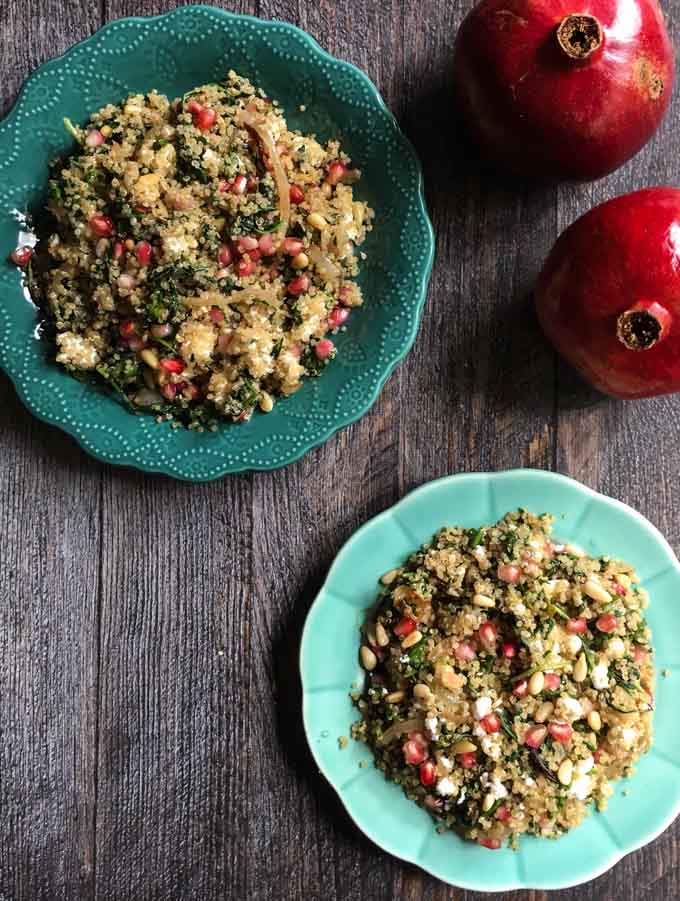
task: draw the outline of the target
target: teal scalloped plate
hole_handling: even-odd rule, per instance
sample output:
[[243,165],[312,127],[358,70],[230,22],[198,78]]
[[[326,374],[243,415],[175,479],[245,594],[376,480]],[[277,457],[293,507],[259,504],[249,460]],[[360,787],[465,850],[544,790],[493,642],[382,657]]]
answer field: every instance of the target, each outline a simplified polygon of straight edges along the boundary
[[[462,474],[427,483],[360,528],[341,549],[308,615],[301,646],[304,721],[308,742],[319,768],[338,793],[350,816],[366,835],[389,853],[415,864],[451,885],[478,891],[549,890],[578,885],[603,873],[628,853],[655,839],[680,813],[680,722],[677,700],[680,661],[680,565],[668,543],[646,519],[626,505],[599,494],[564,476],[532,469],[488,474]],[[450,833],[438,835],[431,818],[372,766],[369,749],[354,741],[340,750],[337,737],[347,734],[357,717],[348,692],[363,681],[357,658],[359,629],[366,610],[376,599],[379,575],[398,565],[443,525],[477,526],[492,523],[508,511],[520,507],[556,515],[555,534],[563,540],[576,542],[592,554],[608,554],[632,562],[651,596],[648,617],[653,633],[657,671],[670,670],[670,678],[658,678],[654,720],[655,746],[641,761],[633,778],[618,782],[606,813],[592,813],[582,825],[556,841],[522,837],[519,850],[490,851]]]
[[[198,482],[249,469],[273,469],[292,462],[367,412],[393,369],[413,345],[425,301],[434,252],[434,235],[426,212],[419,159],[368,77],[349,63],[332,58],[309,36],[292,25],[235,15],[212,7],[188,6],[158,17],[124,19],[111,23],[58,58],[40,67],[27,81],[13,110],[0,126],[0,365],[10,376],[23,402],[35,415],[71,434],[87,452],[104,461]],[[156,89],[174,98],[195,85],[222,77],[230,67],[245,75],[282,103],[291,126],[327,139],[337,137],[364,174],[357,192],[376,210],[375,228],[362,248],[367,254],[360,279],[367,303],[337,340],[338,357],[320,379],[309,380],[298,393],[282,402],[267,416],[257,413],[247,425],[226,424],[215,434],[200,434],[157,424],[151,416],[134,416],[107,395],[75,381],[46,358],[44,347],[35,336],[36,314],[24,295],[19,272],[5,260],[16,243],[18,228],[12,211],[38,208],[45,196],[47,162],[70,147],[61,119],[66,115],[79,123],[104,104],[122,100],[129,92]]]

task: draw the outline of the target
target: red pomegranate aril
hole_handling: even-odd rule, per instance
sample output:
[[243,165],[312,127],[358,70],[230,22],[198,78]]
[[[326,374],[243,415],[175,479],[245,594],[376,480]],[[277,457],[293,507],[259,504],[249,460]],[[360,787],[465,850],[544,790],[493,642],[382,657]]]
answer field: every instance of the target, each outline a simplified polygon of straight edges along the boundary
[[556,721],[548,724],[548,730],[551,736],[557,741],[561,743],[568,743],[571,739],[573,735],[573,728],[569,723]]
[[176,358],[162,358],[159,363],[160,368],[167,374],[179,374],[183,372],[186,367],[183,360]]
[[204,132],[210,131],[213,127],[216,121],[217,115],[213,109],[207,108],[201,108],[193,114],[193,121],[195,126],[200,130]]
[[234,179],[231,186],[231,192],[237,195],[241,195],[245,193],[247,186],[247,179],[245,175],[239,174]]
[[601,760],[603,753],[603,749],[599,748],[597,748],[593,753],[593,759],[595,763],[595,764],[599,764]]
[[201,111],[203,107],[199,102],[192,98],[186,105],[186,111],[193,116]]
[[225,179],[220,179],[218,182],[218,193],[226,193],[231,187],[232,183]]
[[222,324],[225,320],[225,315],[222,309],[218,307],[214,306],[210,310],[209,315],[212,322],[216,324]]
[[427,757],[427,748],[418,742],[410,739],[404,743],[402,750],[406,763],[412,765],[419,765],[424,762]]
[[347,172],[347,168],[346,164],[340,161],[336,161],[329,166],[326,178],[326,181],[331,185],[335,186],[341,181]]
[[223,266],[229,266],[233,260],[233,254],[231,249],[229,245],[224,244],[220,246],[218,253],[218,262]]
[[136,332],[136,322],[131,319],[127,319],[120,323],[119,328],[119,332],[122,337],[127,339],[133,336]]
[[507,822],[510,818],[510,813],[508,809],[505,805],[500,806],[495,813],[495,818],[502,822]]
[[256,249],[258,246],[258,239],[250,236],[237,238],[236,243],[238,253],[244,254]]
[[426,749],[429,745],[429,741],[423,732],[415,730],[407,734],[409,739],[416,742]]
[[177,385],[171,382],[166,382],[161,388],[161,393],[167,400],[171,400],[175,399],[177,392]]
[[134,335],[127,341],[129,349],[135,352],[139,352],[147,347],[147,343],[139,336]]
[[167,323],[162,324],[156,324],[150,327],[150,331],[153,337],[159,338],[163,339],[171,336],[173,332],[173,329],[171,325]]
[[273,236],[270,234],[265,234],[260,237],[258,244],[260,253],[265,256],[270,256],[274,254],[276,250]]
[[247,255],[251,261],[257,261],[261,258],[262,254],[261,249],[257,248],[250,251],[248,251]]
[[514,686],[513,690],[513,694],[518,697],[522,698],[526,696],[528,692],[528,682],[526,679],[522,679]]
[[151,262],[153,251],[151,244],[146,241],[140,241],[136,247],[136,255],[138,262],[141,267],[147,267]]
[[576,635],[584,634],[588,629],[587,621],[583,618],[575,618],[573,619],[569,619],[566,624],[566,630],[571,634],[578,634]]
[[496,641],[498,632],[497,628],[493,623],[485,622],[479,628],[478,633],[480,641],[486,650],[495,650]]
[[123,241],[115,241],[113,248],[113,256],[114,260],[119,260],[123,256],[125,249]]
[[288,284],[287,289],[288,294],[294,296],[298,296],[308,291],[310,284],[309,276],[301,275]]
[[85,144],[91,148],[102,145],[105,141],[103,134],[97,129],[93,129],[87,133],[85,140]]
[[347,308],[340,306],[336,306],[331,312],[328,317],[328,321],[329,325],[332,329],[336,329],[340,327],[349,319],[350,312]]
[[436,766],[432,760],[427,760],[421,764],[419,770],[419,775],[421,784],[426,787],[432,786],[436,781]]
[[284,238],[283,247],[285,253],[291,256],[295,256],[302,252],[304,248],[304,244],[303,241],[295,238]]
[[615,581],[612,584],[612,589],[614,593],[620,596],[626,596],[626,589],[622,585]]
[[477,839],[478,844],[483,847],[492,850],[496,850],[500,849],[501,845],[501,841],[497,839],[487,838],[481,838],[481,837]]
[[533,749],[537,749],[546,738],[548,731],[546,727],[541,725],[535,725],[537,726],[532,726],[525,732],[524,744]]
[[400,638],[403,638],[411,634],[417,627],[417,622],[413,618],[407,617],[403,617],[395,626],[393,630],[395,635]]
[[497,573],[497,578],[500,580],[510,584],[516,584],[519,580],[521,576],[521,571],[519,567],[513,564],[503,564],[498,566]]
[[484,731],[490,734],[493,734],[499,732],[501,728],[501,721],[499,717],[496,713],[490,713],[480,719],[480,724]]
[[89,223],[90,230],[98,237],[109,237],[113,235],[115,230],[114,224],[110,217],[99,214],[95,214],[90,218]]
[[470,661],[476,657],[476,651],[473,645],[467,641],[461,641],[455,646],[454,654],[457,659],[461,661]]
[[517,646],[510,642],[505,642],[502,646],[502,656],[507,659],[513,659],[517,654]]
[[299,204],[304,202],[305,197],[304,193],[300,187],[296,185],[291,185],[289,192],[290,202],[293,204]]
[[328,339],[322,339],[316,343],[314,347],[314,351],[317,358],[322,361],[328,360],[332,356],[335,349],[334,343]]
[[340,290],[338,294],[338,298],[341,304],[346,305],[350,305],[348,302],[351,297],[352,290],[349,286],[345,285]]
[[561,679],[558,673],[552,672],[546,672],[544,675],[544,691],[553,692],[559,690],[561,683]]
[[18,268],[25,268],[28,264],[34,253],[33,248],[27,246],[26,246],[15,249],[10,255],[11,260]]
[[617,618],[613,614],[607,613],[599,617],[596,621],[596,626],[598,630],[604,633],[608,633],[613,631],[617,628],[618,624]]
[[244,278],[253,274],[256,269],[256,264],[254,260],[242,258],[238,260],[235,266],[236,271],[240,278]]
[[475,752],[465,752],[458,755],[457,754],[457,758],[461,766],[465,769],[471,769],[477,765],[477,760]]
[[648,649],[640,645],[635,645],[633,649],[633,655],[634,659],[637,664],[641,664],[645,662],[648,656]]

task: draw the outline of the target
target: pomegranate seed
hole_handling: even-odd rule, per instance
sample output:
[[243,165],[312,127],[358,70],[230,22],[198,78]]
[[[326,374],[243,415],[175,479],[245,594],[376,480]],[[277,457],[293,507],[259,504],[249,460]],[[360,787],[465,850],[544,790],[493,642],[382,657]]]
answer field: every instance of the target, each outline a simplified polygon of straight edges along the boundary
[[518,566],[511,564],[498,565],[497,574],[497,578],[502,581],[506,582],[510,584],[514,584],[518,582],[521,576],[521,571]]
[[177,393],[177,387],[174,383],[168,382],[161,387],[161,394],[168,400],[173,400]]
[[502,644],[502,655],[507,659],[513,659],[517,654],[517,647],[513,643],[507,642]]
[[337,185],[345,175],[347,171],[347,167],[342,161],[336,161],[330,165],[327,173],[326,180],[330,185]]
[[308,291],[310,284],[309,276],[301,275],[289,283],[287,287],[287,292],[291,295],[298,296]]
[[405,637],[415,631],[417,624],[416,620],[409,617],[403,617],[396,625],[393,630],[395,635],[401,638]]
[[443,804],[442,799],[428,794],[426,795],[424,800],[425,804],[429,809],[433,811],[437,811],[441,810]]
[[102,145],[104,143],[105,139],[102,133],[97,129],[93,129],[87,133],[85,140],[85,144],[89,147],[94,147]]
[[458,643],[454,651],[456,658],[461,661],[470,661],[476,657],[476,650],[470,642],[464,641]]
[[284,251],[287,254],[291,256],[295,256],[302,252],[304,248],[304,244],[301,240],[294,238],[285,238],[283,243]]
[[433,761],[427,760],[421,764],[419,770],[420,781],[423,786],[427,787],[433,785],[436,781],[436,767]]
[[499,821],[504,822],[510,819],[510,813],[507,807],[503,805],[497,809],[495,816]]
[[265,256],[272,256],[275,252],[274,240],[271,234],[266,234],[261,236],[258,243],[261,254]]
[[322,361],[329,359],[332,355],[335,349],[335,346],[331,340],[327,339],[321,339],[314,347],[315,354],[318,359]]
[[350,311],[346,308],[341,306],[336,306],[329,315],[328,320],[329,326],[333,329],[337,329],[347,321],[350,315]]
[[536,725],[529,728],[525,734],[524,743],[529,747],[533,749],[538,749],[545,739],[547,735],[547,727],[540,725]]
[[626,589],[621,585],[617,582],[612,582],[612,588],[615,593],[620,596],[626,596]]
[[634,660],[637,664],[641,664],[645,662],[647,658],[648,654],[648,649],[640,645],[635,645],[633,651]]
[[223,311],[219,307],[213,306],[210,310],[209,315],[213,323],[218,324],[222,324],[225,320],[225,316]]
[[130,350],[134,352],[139,352],[147,347],[147,343],[141,338],[137,336],[132,336],[134,337],[129,338],[127,343]]
[[304,193],[300,187],[296,185],[291,185],[289,193],[290,198],[290,202],[294,204],[299,204],[303,202],[305,198]]
[[135,334],[136,330],[136,322],[131,319],[127,319],[122,322],[119,326],[119,332],[121,336],[127,339],[131,337]]
[[571,725],[565,722],[559,722],[555,721],[550,723],[548,726],[548,731],[555,740],[562,743],[566,743],[570,741],[573,735],[573,729]]
[[220,193],[224,193],[231,188],[232,183],[223,178],[218,181],[218,190]]
[[478,633],[480,641],[486,650],[491,651],[495,651],[495,647],[496,643],[498,630],[494,623],[486,622],[479,627]]
[[150,243],[146,241],[140,241],[136,247],[136,254],[138,262],[141,267],[147,267],[151,261],[153,251]]
[[424,762],[427,757],[427,749],[417,742],[410,739],[404,743],[402,749],[406,763],[412,765],[419,765]]
[[236,271],[240,278],[243,278],[253,274],[256,268],[256,264],[254,260],[239,259],[235,265]]
[[493,850],[497,850],[501,848],[501,843],[498,839],[486,838],[477,839],[478,844],[485,848]]
[[233,259],[233,254],[231,249],[228,245],[224,244],[220,246],[218,253],[218,262],[223,266],[229,266]]
[[115,229],[113,221],[108,217],[100,214],[96,214],[90,218],[89,223],[90,230],[98,237],[108,237],[113,235]]
[[575,618],[567,621],[566,628],[569,633],[574,634],[583,634],[588,630],[587,621],[583,618]]
[[114,260],[119,260],[123,256],[124,252],[124,245],[122,241],[115,241],[113,248],[113,256]]
[[159,362],[160,369],[169,374],[179,374],[185,370],[185,362],[178,358],[162,358]]
[[248,236],[244,237],[238,238],[236,242],[237,250],[239,254],[244,254],[249,252],[258,248],[258,239]]
[[151,326],[150,331],[153,336],[159,338],[164,338],[168,337],[172,334],[173,330],[171,325],[166,323],[167,324],[158,324]]
[[593,753],[593,758],[595,763],[598,764],[600,761],[603,754],[603,749],[599,748],[597,748]]
[[191,99],[186,106],[186,111],[190,113],[192,116],[200,112],[203,107],[195,99]]
[[481,718],[480,724],[484,731],[490,734],[499,732],[501,728],[501,722],[499,716],[495,713],[491,713]]
[[528,682],[526,679],[522,679],[517,683],[513,689],[513,694],[518,697],[522,698],[526,696],[528,691]]
[[346,285],[341,288],[338,295],[339,300],[341,304],[346,305],[350,305],[349,301],[351,297],[352,290],[351,287]]
[[198,129],[204,132],[211,130],[215,123],[217,116],[216,112],[212,109],[208,108],[202,108],[193,113],[193,123]]
[[605,614],[596,619],[596,626],[599,631],[606,633],[612,632],[617,628],[618,624],[616,617],[612,614]]
[[552,672],[546,672],[544,675],[544,690],[552,692],[560,689],[561,681],[559,674]]
[[456,756],[461,766],[465,769],[469,769],[475,767],[477,764],[477,760],[475,752],[466,752]]
[[232,183],[231,188],[231,192],[237,195],[241,195],[245,193],[247,186],[247,177],[241,174],[236,176]]
[[15,249],[11,254],[10,259],[15,265],[21,268],[25,268],[33,255],[33,248],[26,246]]
[[429,744],[428,740],[423,732],[417,731],[413,731],[408,734],[408,739],[414,741],[422,746],[422,747],[427,748]]

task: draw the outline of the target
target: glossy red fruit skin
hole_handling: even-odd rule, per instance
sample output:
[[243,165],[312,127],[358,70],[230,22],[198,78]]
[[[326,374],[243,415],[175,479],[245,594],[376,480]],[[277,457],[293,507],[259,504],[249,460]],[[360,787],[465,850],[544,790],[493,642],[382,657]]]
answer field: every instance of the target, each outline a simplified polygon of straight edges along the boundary
[[[454,78],[459,107],[472,135],[485,156],[506,169],[532,177],[583,181],[599,178],[621,166],[647,143],[658,127],[668,107],[673,87],[674,53],[657,0],[482,0],[464,20],[458,32],[454,55]],[[584,60],[572,60],[559,46],[556,35],[559,24],[571,14],[590,14],[601,24],[602,44]]]
[[[642,398],[680,391],[680,189],[660,186],[631,193],[600,204],[571,225],[558,239],[541,272],[535,292],[536,307],[543,330],[559,352],[590,382],[603,393],[622,399]],[[670,322],[662,339],[646,350],[630,350],[617,336],[617,318],[641,301],[652,301],[661,305],[670,315]]]

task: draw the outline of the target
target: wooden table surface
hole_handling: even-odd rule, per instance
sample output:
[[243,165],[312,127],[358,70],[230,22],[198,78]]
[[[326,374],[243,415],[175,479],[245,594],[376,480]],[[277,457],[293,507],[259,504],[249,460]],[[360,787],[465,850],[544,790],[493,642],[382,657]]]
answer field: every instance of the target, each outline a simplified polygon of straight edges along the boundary
[[[590,186],[528,189],[479,171],[448,112],[447,74],[455,31],[472,0],[245,0],[225,5],[232,10],[292,21],[306,29],[330,52],[358,64],[375,81],[422,156],[439,251],[418,342],[368,415],[286,470],[227,478],[214,484],[189,485],[104,466],[88,458],[71,440],[27,415],[4,376],[0,383],[0,901],[100,899],[109,901],[247,899],[353,901],[472,899],[486,897],[449,888],[380,851],[356,830],[312,763],[302,732],[295,656],[305,613],[338,547],[359,525],[426,480],[451,472],[527,466],[559,470],[638,508],[680,549],[678,398],[623,404],[596,398],[562,367],[541,337],[530,306],[530,290],[542,260],[560,230],[596,202],[628,190],[678,179],[680,92],[657,138],[621,172]],[[2,0],[0,7],[0,113],[8,110],[29,71],[114,18],[172,8],[165,0]],[[680,824],[588,886],[554,894],[559,899],[677,899],[680,895]],[[671,0],[667,13],[676,36],[680,0]],[[528,891],[515,897],[541,899],[547,894]]]

